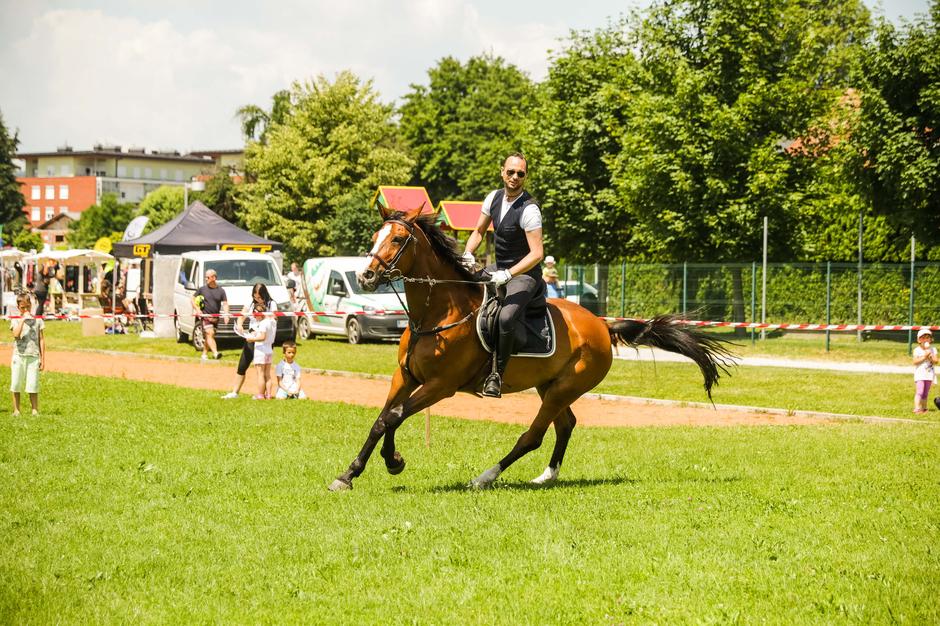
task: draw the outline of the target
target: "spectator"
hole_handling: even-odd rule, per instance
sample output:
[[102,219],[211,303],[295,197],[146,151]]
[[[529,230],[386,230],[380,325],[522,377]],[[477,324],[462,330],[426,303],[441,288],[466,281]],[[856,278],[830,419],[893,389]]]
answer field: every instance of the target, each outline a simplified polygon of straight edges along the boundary
[[[245,379],[248,370],[254,361],[255,343],[248,340],[247,334],[244,330],[244,318],[254,316],[250,313],[260,306],[260,310],[270,312],[276,310],[276,304],[270,296],[266,286],[262,283],[256,283],[253,288],[252,295],[252,303],[246,309],[243,316],[236,323],[234,330],[237,334],[245,339],[236,372],[236,380],[232,391],[222,396],[222,399],[233,399],[237,398]],[[249,333],[254,331],[250,325]]]
[[46,259],[40,262],[37,276],[34,285],[34,292],[37,302],[35,313],[35,317],[43,317],[45,305],[48,295],[49,285],[56,272],[56,263],[51,259]]
[[11,368],[11,389],[13,400],[13,416],[20,415],[20,394],[25,391],[29,396],[33,415],[38,415],[39,376],[44,367],[45,348],[44,335],[44,320],[33,316],[30,312],[32,303],[29,294],[19,294],[16,299],[20,318],[11,320],[11,328],[14,340]]
[[927,413],[927,401],[932,384],[936,382],[936,376],[934,367],[938,362],[938,353],[936,348],[931,345],[932,339],[932,333],[929,329],[921,328],[917,335],[918,346],[913,349],[913,363],[915,367],[914,378],[915,382],[914,413]]
[[287,274],[286,279],[295,281],[295,287],[300,284],[303,278],[303,275],[297,262],[292,262],[290,268],[290,272]]
[[558,272],[555,266],[555,260],[553,256],[549,255],[544,258],[545,266],[542,273],[543,279],[547,286],[547,298],[563,298],[564,294],[563,289],[558,280]]
[[244,328],[245,316],[240,317],[236,325],[236,333],[245,338],[246,342],[253,345],[253,357],[251,363],[256,369],[258,377],[258,392],[252,398],[259,400],[271,398],[271,379],[273,355],[273,344],[276,332],[276,325],[275,321],[263,304],[255,303],[249,330],[245,333]]
[[229,306],[225,290],[217,284],[217,272],[210,268],[205,274],[206,284],[198,289],[191,299],[194,313],[197,319],[201,322],[204,336],[202,356],[203,361],[208,360],[208,350],[211,350],[214,359],[220,359],[221,355],[218,350],[215,336],[219,323],[219,316],[222,315],[222,321],[227,324],[229,320]]
[[283,356],[283,360],[279,362],[275,370],[278,385],[275,398],[280,399],[306,399],[306,395],[300,386],[301,373],[301,369],[294,359],[296,355],[297,349],[296,344],[292,341],[285,341],[282,346]]

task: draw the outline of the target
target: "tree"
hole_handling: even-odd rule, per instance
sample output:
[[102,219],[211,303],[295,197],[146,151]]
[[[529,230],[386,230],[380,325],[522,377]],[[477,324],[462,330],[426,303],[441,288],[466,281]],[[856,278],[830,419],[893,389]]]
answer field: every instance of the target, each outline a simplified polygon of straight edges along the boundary
[[100,237],[108,237],[118,241],[127,225],[134,216],[134,205],[119,203],[115,194],[104,194],[101,199],[100,204],[93,205],[83,211],[77,225],[69,232],[67,239],[71,247],[80,248],[91,248]]
[[428,71],[429,86],[412,85],[400,110],[402,133],[417,163],[412,183],[424,185],[434,199],[481,199],[499,183],[499,166],[508,153],[523,150],[522,137],[525,120],[535,101],[535,89],[529,78],[518,68],[499,57],[485,55],[470,58],[465,65],[451,57],[445,57]]
[[618,133],[622,132],[622,119],[627,114],[630,94],[636,91],[638,65],[631,51],[631,45],[624,28],[609,28],[590,33],[572,32],[567,47],[552,59],[547,79],[540,85],[538,103],[530,116],[527,132],[530,136],[530,188],[540,200],[543,214],[546,249],[571,261],[598,261],[640,255],[640,251],[629,251],[631,224],[614,189],[610,166],[620,149]]
[[11,244],[22,251],[39,250],[43,248],[43,242],[40,234],[32,231],[31,225],[25,213],[21,212],[20,214],[10,221],[3,225],[3,239],[5,244]]
[[[185,194],[184,188],[179,186],[170,186],[164,185],[149,193],[141,202],[138,209],[138,215],[147,216],[148,220],[144,230],[145,233],[156,229],[173,219],[184,210]],[[190,202],[195,201],[195,195],[190,194]]]
[[898,229],[901,249],[912,234],[929,245],[940,246],[940,2],[933,0],[929,17],[919,19],[899,29],[882,20],[862,61],[865,84],[862,90],[860,125],[853,138],[857,149],[861,182],[875,212]]
[[239,224],[240,220],[238,214],[239,205],[237,201],[236,184],[227,169],[220,169],[214,176],[207,181],[205,190],[194,194],[195,198],[202,202],[213,211],[232,223]]
[[272,107],[270,111],[265,111],[262,107],[255,105],[246,105],[239,108],[236,113],[241,125],[242,134],[246,142],[255,141],[266,144],[267,134],[270,128],[283,122],[290,113],[290,90],[279,90],[272,98]]
[[378,230],[381,225],[381,217],[378,211],[370,210],[369,203],[370,199],[369,195],[350,195],[338,206],[334,215],[329,221],[330,243],[336,255],[351,256],[361,255],[370,248],[370,239],[372,234]]
[[344,71],[331,83],[324,77],[292,85],[290,114],[282,122],[268,129],[267,144],[249,143],[246,152],[246,167],[255,178],[241,186],[238,196],[243,207],[241,214],[247,227],[255,233],[284,242],[286,258],[295,259],[333,254],[335,237],[331,234],[331,224],[338,211],[354,198],[369,197],[379,185],[401,184],[407,181],[414,162],[407,156],[392,117],[393,107],[380,103],[370,81],[363,84],[352,72]]
[[25,201],[20,189],[20,185],[16,178],[16,168],[12,161],[19,145],[18,133],[14,132],[11,136],[3,121],[2,112],[0,112],[0,224],[6,224],[22,214]]

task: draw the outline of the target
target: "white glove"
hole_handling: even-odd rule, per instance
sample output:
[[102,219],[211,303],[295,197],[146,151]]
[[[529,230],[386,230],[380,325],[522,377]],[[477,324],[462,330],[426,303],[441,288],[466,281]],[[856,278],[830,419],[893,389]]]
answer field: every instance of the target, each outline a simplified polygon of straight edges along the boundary
[[476,260],[473,254],[469,252],[466,252],[462,255],[461,260],[462,264],[468,269],[472,270],[476,264]]
[[490,283],[491,282],[497,286],[503,285],[509,281],[513,277],[509,270],[504,269],[502,270],[498,270],[492,274]]

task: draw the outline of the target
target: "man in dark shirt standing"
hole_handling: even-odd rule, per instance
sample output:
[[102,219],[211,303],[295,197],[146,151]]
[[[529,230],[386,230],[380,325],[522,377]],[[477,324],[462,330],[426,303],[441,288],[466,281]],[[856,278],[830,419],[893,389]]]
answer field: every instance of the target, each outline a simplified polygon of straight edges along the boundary
[[204,336],[202,360],[208,360],[208,350],[212,350],[214,360],[222,357],[218,351],[215,336],[219,321],[219,314],[223,315],[222,320],[226,325],[229,321],[229,307],[225,290],[217,284],[217,274],[215,270],[209,268],[205,274],[206,284],[198,289],[192,298],[192,304],[197,324],[201,323]]

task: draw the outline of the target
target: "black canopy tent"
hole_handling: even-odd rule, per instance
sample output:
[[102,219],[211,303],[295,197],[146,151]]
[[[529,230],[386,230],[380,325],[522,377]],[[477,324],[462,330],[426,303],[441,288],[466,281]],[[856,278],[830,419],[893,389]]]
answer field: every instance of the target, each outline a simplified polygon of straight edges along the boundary
[[117,258],[151,258],[154,254],[175,255],[190,251],[201,250],[234,250],[264,252],[278,251],[283,247],[282,243],[274,241],[255,235],[232,224],[198,201],[193,203],[173,219],[152,232],[135,239],[114,243],[112,254]]

